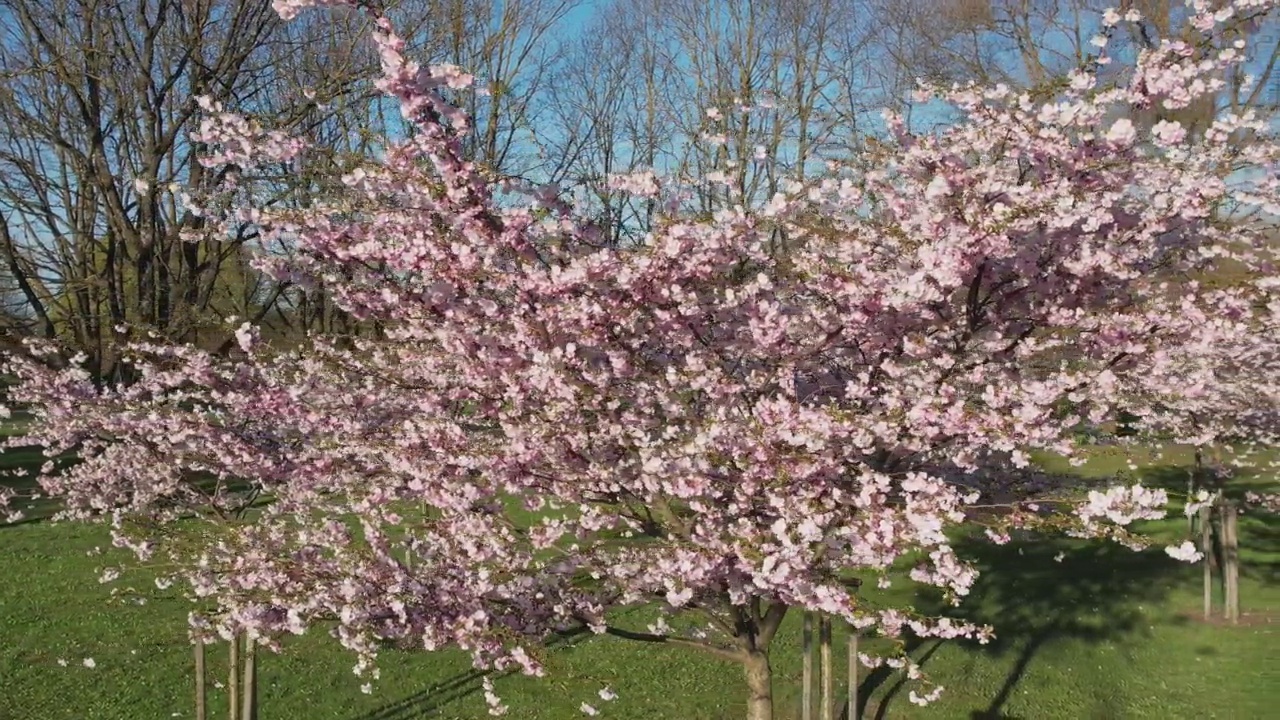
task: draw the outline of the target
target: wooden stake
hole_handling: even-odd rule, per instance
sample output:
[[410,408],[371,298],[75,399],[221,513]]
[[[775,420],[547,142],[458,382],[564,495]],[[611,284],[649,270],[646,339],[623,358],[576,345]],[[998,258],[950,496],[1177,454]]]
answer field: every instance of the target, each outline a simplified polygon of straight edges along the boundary
[[821,720],[834,720],[834,709],[835,705],[832,660],[832,621],[830,616],[823,614],[820,619],[819,632],[821,683]]
[[194,646],[195,664],[195,720],[207,720],[207,700],[205,648],[203,641],[197,641]]
[[850,633],[847,645],[848,665],[848,678],[847,709],[846,720],[857,720],[858,689],[858,632],[857,628],[850,626]]
[[240,687],[239,682],[240,660],[240,638],[238,634],[233,636],[229,644],[228,689],[228,720],[242,720],[239,713],[240,709]]
[[243,700],[241,715],[241,720],[257,720],[257,692],[256,643],[246,636],[245,642],[242,696]]
[[1211,617],[1212,609],[1212,562],[1214,550],[1212,539],[1212,527],[1211,522],[1212,506],[1207,506],[1200,509],[1201,551],[1203,555],[1202,561],[1203,567],[1203,609],[1204,617],[1207,621]]
[[[1187,497],[1189,503],[1194,494],[1196,489],[1202,479],[1201,475],[1202,457],[1200,448],[1197,448],[1195,454],[1195,464],[1194,469],[1188,471]],[[1189,529],[1189,533],[1194,535],[1197,529],[1196,524],[1197,515],[1188,516]]]
[[1234,625],[1238,622],[1240,613],[1239,606],[1239,565],[1238,542],[1238,515],[1236,505],[1229,501],[1224,504],[1223,532],[1225,565],[1224,572],[1226,588],[1225,611],[1225,618]]
[[813,625],[813,615],[812,611],[805,611],[803,618],[802,651],[802,679],[803,683],[802,696],[802,720],[813,720],[813,649],[812,645]]

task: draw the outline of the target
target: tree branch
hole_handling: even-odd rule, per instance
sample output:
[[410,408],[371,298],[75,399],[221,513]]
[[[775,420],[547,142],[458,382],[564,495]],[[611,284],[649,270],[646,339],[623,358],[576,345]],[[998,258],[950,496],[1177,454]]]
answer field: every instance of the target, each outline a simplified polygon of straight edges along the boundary
[[767,651],[789,609],[789,605],[779,601],[770,604],[760,623],[756,643],[756,648],[763,651]]
[[747,657],[745,653],[689,639],[659,635],[648,633],[631,631],[606,625],[606,634],[613,636],[635,641],[673,645],[692,648],[708,653],[718,658],[734,662],[744,662]]

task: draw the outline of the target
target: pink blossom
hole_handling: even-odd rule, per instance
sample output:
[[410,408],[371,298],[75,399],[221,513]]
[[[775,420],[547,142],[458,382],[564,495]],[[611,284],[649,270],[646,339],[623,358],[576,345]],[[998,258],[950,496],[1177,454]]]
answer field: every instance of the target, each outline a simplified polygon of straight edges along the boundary
[[1164,551],[1172,558],[1185,562],[1191,563],[1198,562],[1204,556],[1191,541],[1185,541],[1178,546],[1167,546]]
[[235,338],[240,349],[246,352],[250,351],[256,341],[258,334],[257,328],[246,322],[235,331]]
[[1259,493],[1250,491],[1245,494],[1245,500],[1247,504],[1258,507],[1268,512],[1280,514],[1280,493]]
[[1205,490],[1199,490],[1193,498],[1189,498],[1184,507],[1184,514],[1188,517],[1192,517],[1198,514],[1202,508],[1210,506],[1216,500],[1216,496]]
[[1110,142],[1122,146],[1130,145],[1134,141],[1137,136],[1137,132],[1132,122],[1126,118],[1121,118],[1113,123],[1106,133],[1106,139]]
[[1153,136],[1157,139],[1160,144],[1168,146],[1175,145],[1183,141],[1186,136],[1186,131],[1178,121],[1162,120],[1154,125],[1152,129]]
[[613,189],[642,197],[656,197],[660,189],[657,177],[652,171],[642,171],[628,174],[617,174],[610,176],[608,186]]
[[925,197],[929,199],[936,199],[950,195],[952,191],[951,185],[946,177],[939,175],[931,180],[925,191]]
[[928,692],[924,694],[919,694],[914,690],[909,692],[909,700],[911,703],[922,707],[936,701],[941,695],[944,689],[943,686],[936,686]]

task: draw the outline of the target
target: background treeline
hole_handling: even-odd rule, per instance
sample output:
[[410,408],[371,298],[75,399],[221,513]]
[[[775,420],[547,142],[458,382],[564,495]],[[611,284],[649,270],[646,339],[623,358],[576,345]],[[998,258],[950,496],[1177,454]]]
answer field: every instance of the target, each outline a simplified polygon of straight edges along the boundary
[[[352,334],[363,330],[319,291],[272,282],[249,267],[248,251],[262,246],[254,227],[246,223],[230,237],[210,237],[179,200],[181,189],[210,187],[235,167],[206,168],[195,161],[202,149],[188,138],[200,120],[194,96],[203,94],[309,138],[318,149],[301,167],[281,168],[269,202],[302,208],[336,190],[339,175],[405,127],[371,85],[379,69],[357,14],[318,13],[283,24],[266,0],[0,0],[0,349],[17,350],[25,336],[56,338],[106,380],[114,375],[118,344],[145,328],[169,340],[231,348],[227,317],[261,321],[277,342],[294,342],[311,333]],[[649,229],[656,208],[609,191],[608,175],[648,168],[690,179],[722,172],[725,183],[695,192],[689,209],[706,214],[727,203],[765,201],[785,176],[820,177],[828,160],[854,161],[874,149],[885,106],[904,112],[921,132],[948,119],[935,108],[911,102],[915,80],[1002,82],[1051,96],[1069,70],[1090,57],[1097,13],[1117,0],[404,0],[393,9],[423,62],[456,64],[477,75],[479,91],[458,95],[477,124],[465,150],[496,175],[554,183],[598,218],[610,243],[624,243]],[[1192,107],[1176,113],[1194,132],[1223,107],[1271,109],[1276,98],[1270,77],[1279,45],[1268,27],[1251,30],[1255,83],[1231,76],[1215,107]],[[1128,53],[1187,32],[1180,0],[1138,0],[1120,5],[1142,12],[1143,21],[1123,24],[1111,43]],[[1171,115],[1155,107],[1133,111],[1143,124]]]

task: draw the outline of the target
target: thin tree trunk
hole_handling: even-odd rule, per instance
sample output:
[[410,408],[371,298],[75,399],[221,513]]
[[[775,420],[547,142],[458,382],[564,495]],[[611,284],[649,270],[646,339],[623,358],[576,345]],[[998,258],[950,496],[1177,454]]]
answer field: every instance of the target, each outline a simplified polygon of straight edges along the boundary
[[835,699],[834,695],[832,645],[832,622],[830,616],[823,614],[820,619],[819,627],[820,662],[821,673],[821,720],[834,720]]
[[240,640],[239,635],[234,635],[229,644],[228,689],[228,720],[241,720],[239,713],[240,707],[240,691],[239,682],[240,660],[239,646]]
[[1238,514],[1234,503],[1228,501],[1224,506],[1223,529],[1224,551],[1224,573],[1226,584],[1226,590],[1225,615],[1227,620],[1233,624],[1238,622],[1240,613],[1239,608],[1239,565],[1238,542]]
[[1212,559],[1214,550],[1212,540],[1212,531],[1211,520],[1212,506],[1207,506],[1200,509],[1201,551],[1203,555],[1202,561],[1203,567],[1203,609],[1204,617],[1207,621],[1211,617],[1212,609]]
[[241,720],[257,720],[257,688],[256,643],[246,636],[245,641],[243,679],[243,686],[242,690],[243,700]]
[[205,646],[203,641],[197,641],[194,646],[195,664],[195,720],[207,720],[207,696],[206,677]]
[[747,720],[773,720],[773,706],[771,670],[767,654],[759,651],[753,651],[747,657],[744,663],[745,675],[748,691]]
[[802,647],[802,720],[813,720],[813,649],[812,645],[813,635],[813,612],[805,611],[803,618]]

